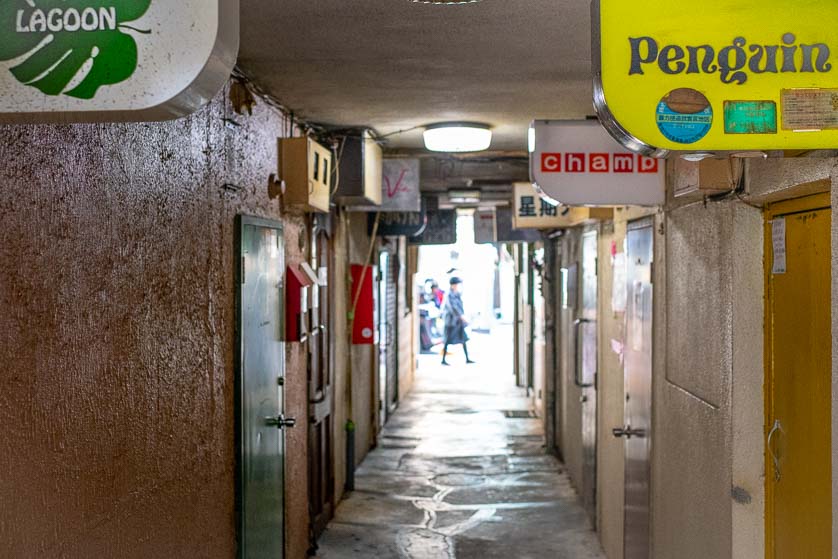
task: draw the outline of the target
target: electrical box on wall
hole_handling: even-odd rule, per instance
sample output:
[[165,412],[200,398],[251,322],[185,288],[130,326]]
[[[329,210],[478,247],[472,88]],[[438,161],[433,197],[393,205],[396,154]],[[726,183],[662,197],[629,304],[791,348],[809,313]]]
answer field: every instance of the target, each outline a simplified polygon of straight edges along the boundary
[[353,322],[352,343],[356,345],[374,345],[375,335],[374,309],[375,305],[373,283],[375,272],[373,266],[351,265],[353,302],[357,301]]
[[333,173],[332,158],[330,150],[309,138],[289,138],[279,140],[279,163],[278,176],[286,185],[285,198],[286,204],[303,208],[307,211],[329,213],[330,209],[331,177]]
[[318,282],[318,278],[309,266],[291,265],[287,267],[285,287],[286,304],[285,340],[289,342],[297,342],[304,341],[307,336],[307,310],[309,306],[309,289]]
[[706,196],[711,196],[733,191],[737,188],[738,177],[741,175],[743,162],[730,159],[706,159],[699,162],[688,161],[677,157],[673,161],[674,171],[673,195],[677,198],[692,198],[701,199]]
[[348,207],[357,206],[366,207],[371,206],[380,206],[382,202],[383,153],[381,148],[369,132],[365,131],[361,135],[346,137],[341,148],[341,154],[339,162],[339,179],[336,197],[340,204]]

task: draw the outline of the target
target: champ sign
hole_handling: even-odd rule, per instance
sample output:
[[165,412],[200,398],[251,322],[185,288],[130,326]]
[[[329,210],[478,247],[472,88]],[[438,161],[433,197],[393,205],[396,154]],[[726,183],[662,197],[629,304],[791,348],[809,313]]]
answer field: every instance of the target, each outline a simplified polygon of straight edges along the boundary
[[194,112],[209,101],[227,81],[237,58],[239,37],[239,1],[232,0],[1,0],[0,5],[0,122],[24,123],[32,122],[145,121],[175,118]]
[[704,0],[698,3],[681,0],[593,0],[595,101],[600,120],[620,143],[647,155],[663,156],[670,151],[715,152],[838,148],[838,2],[834,0]]
[[615,142],[597,121],[535,121],[532,126],[535,139],[534,151],[530,155],[531,180],[542,196],[552,201],[571,206],[603,206],[626,205],[653,206],[662,204],[665,200],[665,162],[630,152]]

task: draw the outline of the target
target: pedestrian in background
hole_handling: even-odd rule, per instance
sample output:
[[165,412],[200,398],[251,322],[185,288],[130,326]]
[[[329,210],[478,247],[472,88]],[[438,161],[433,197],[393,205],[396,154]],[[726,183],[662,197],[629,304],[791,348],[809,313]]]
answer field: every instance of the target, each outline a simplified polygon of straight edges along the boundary
[[466,330],[467,322],[464,315],[464,308],[460,291],[462,280],[457,277],[450,278],[450,288],[446,298],[443,311],[445,327],[444,336],[444,346],[442,360],[442,365],[448,365],[446,358],[449,345],[462,345],[466,359],[466,363],[469,364],[475,363],[469,357],[467,346],[468,336]]

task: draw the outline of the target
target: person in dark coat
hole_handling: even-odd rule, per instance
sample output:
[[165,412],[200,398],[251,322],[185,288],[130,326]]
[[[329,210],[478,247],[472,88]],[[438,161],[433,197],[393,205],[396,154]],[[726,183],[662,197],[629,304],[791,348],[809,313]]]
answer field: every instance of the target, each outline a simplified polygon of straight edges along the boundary
[[460,292],[461,279],[453,276],[450,280],[450,289],[445,301],[443,312],[445,326],[444,339],[444,346],[442,360],[442,365],[448,365],[446,358],[449,344],[457,345],[462,344],[466,359],[467,364],[475,363],[469,357],[467,346],[468,337],[465,328],[468,324],[464,315],[464,309],[462,299]]

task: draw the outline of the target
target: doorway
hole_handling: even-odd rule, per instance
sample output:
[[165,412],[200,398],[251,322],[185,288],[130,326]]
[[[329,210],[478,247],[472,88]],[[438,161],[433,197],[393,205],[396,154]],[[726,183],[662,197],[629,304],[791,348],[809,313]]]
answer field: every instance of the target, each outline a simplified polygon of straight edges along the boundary
[[398,261],[397,254],[388,249],[379,253],[378,314],[379,348],[379,416],[380,426],[384,425],[395,410],[398,402]]
[[574,324],[576,353],[574,382],[581,391],[582,453],[582,501],[593,525],[596,525],[597,427],[597,392],[598,348],[598,232],[595,228],[583,232],[581,243],[581,297],[578,317]]
[[831,414],[831,210],[829,193],[771,205],[766,212],[766,423],[766,516],[767,556],[771,559],[805,558],[819,559],[832,557]]
[[328,223],[329,216],[324,214],[312,218],[310,250],[310,264],[317,274],[318,281],[312,288],[310,316],[311,324],[308,342],[308,380],[309,438],[308,442],[309,476],[309,504],[313,541],[318,538],[332,517],[335,498],[333,426],[334,405],[330,322],[332,271],[331,261],[332,257]]
[[240,216],[238,229],[239,241],[238,298],[239,350],[236,380],[238,470],[237,475],[237,508],[239,520],[239,556],[243,559],[275,559],[284,557],[284,482],[285,428],[294,426],[295,421],[284,416],[285,349],[282,340],[283,299],[282,280],[285,269],[283,231],[281,223]]
[[654,230],[654,218],[629,224],[627,232],[627,271],[626,342],[624,349],[624,389],[625,393],[624,426],[613,430],[615,436],[624,438],[625,468],[624,559],[648,559],[650,551],[650,468],[652,393],[653,292],[652,277]]

